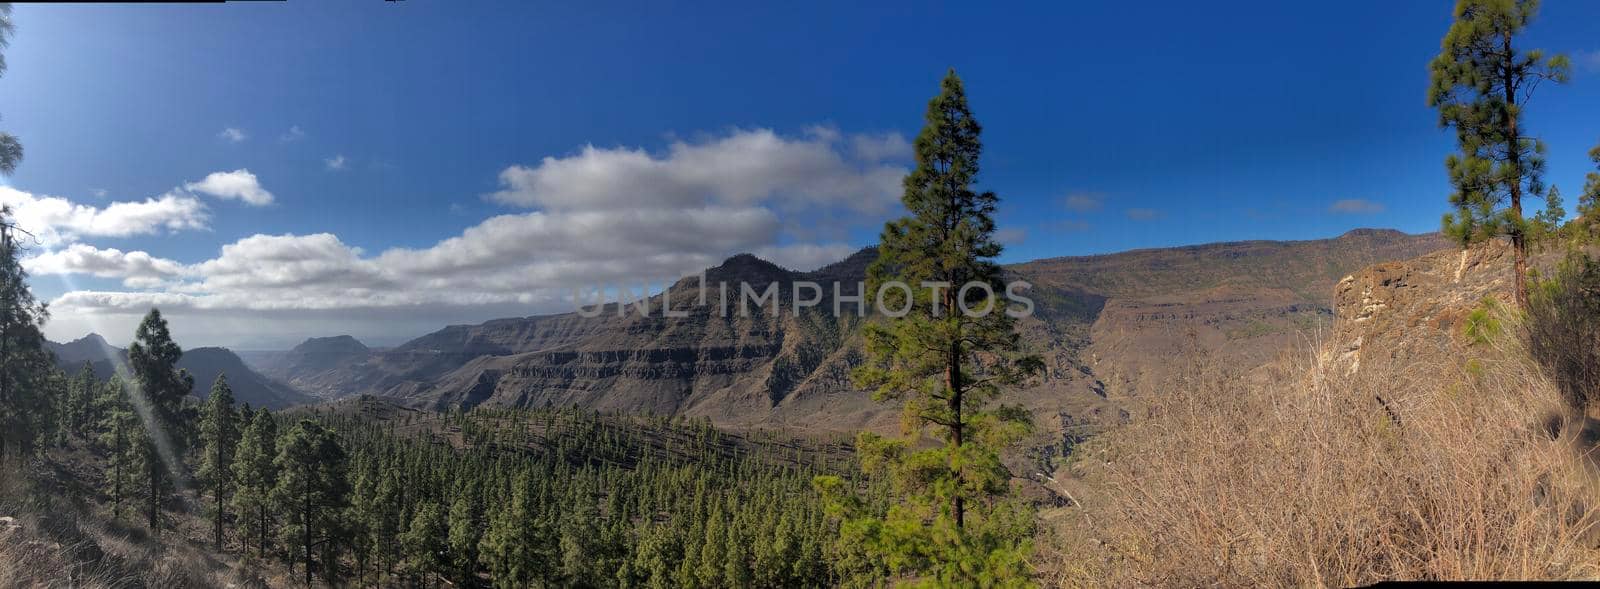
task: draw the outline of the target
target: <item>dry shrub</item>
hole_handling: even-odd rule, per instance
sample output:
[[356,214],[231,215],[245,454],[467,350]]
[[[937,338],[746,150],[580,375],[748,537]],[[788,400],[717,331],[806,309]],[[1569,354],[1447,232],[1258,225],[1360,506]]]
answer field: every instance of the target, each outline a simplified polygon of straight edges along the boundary
[[[1153,402],[1142,419],[1090,443],[1074,468],[1087,482],[1083,508],[1062,516],[1051,580],[1064,585],[1149,586],[1352,586],[1390,579],[1561,579],[1596,577],[1600,557],[1590,532],[1597,522],[1592,472],[1575,448],[1573,427],[1554,440],[1546,425],[1562,406],[1560,395],[1519,349],[1480,349],[1470,360],[1460,352],[1420,355],[1440,360],[1386,368],[1369,361],[1354,377],[1307,352],[1293,368],[1285,364],[1247,378],[1205,365],[1186,371],[1175,391]],[[1500,338],[1495,345],[1517,347],[1516,338]]]

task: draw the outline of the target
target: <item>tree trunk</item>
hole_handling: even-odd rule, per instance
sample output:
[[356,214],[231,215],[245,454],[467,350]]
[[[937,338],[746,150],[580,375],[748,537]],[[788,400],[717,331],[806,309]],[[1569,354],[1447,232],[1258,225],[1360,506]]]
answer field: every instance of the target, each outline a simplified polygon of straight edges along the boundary
[[[954,453],[951,458],[960,464],[964,433],[964,423],[962,415],[962,384],[960,378],[960,343],[958,338],[950,346],[947,370],[947,384],[949,388],[948,404],[953,418],[951,441]],[[953,508],[955,524],[959,530],[964,524],[964,500],[961,479],[961,469],[956,465],[952,470],[955,478],[955,493],[953,499]],[[953,321],[959,322],[956,293],[958,286],[953,284],[944,295],[947,310]]]
[[[1516,105],[1515,78],[1511,31],[1503,32],[1502,41],[1507,61],[1503,69],[1503,88],[1507,122],[1507,160],[1514,173],[1509,186],[1510,208],[1519,224],[1523,219],[1521,200],[1521,187],[1525,173],[1520,164],[1520,140],[1517,117],[1514,109]],[[1527,250],[1526,237],[1520,226],[1512,232],[1511,239],[1514,250],[1514,295],[1519,308],[1526,309],[1528,305],[1527,280]]]
[[217,552],[223,552],[223,537],[224,533],[223,522],[224,517],[223,506],[223,495],[222,488],[219,483],[215,493],[216,501],[215,541]]
[[[148,473],[149,491],[149,505],[148,524],[150,529],[154,532],[159,533],[158,525],[159,507],[159,464],[153,467],[155,468],[150,468]],[[152,465],[157,464],[152,461]]]
[[305,572],[306,586],[309,587],[313,584],[313,579],[311,567],[312,558],[311,527],[311,515],[310,494],[308,489],[303,495],[303,501],[304,509],[302,515],[303,543],[305,562]]

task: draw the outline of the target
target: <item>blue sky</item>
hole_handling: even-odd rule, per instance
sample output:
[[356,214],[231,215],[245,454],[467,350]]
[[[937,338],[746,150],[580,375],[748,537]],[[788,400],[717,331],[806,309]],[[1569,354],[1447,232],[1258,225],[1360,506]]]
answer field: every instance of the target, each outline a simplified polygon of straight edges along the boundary
[[[893,179],[940,75],[955,66],[986,129],[983,185],[1000,193],[1008,261],[1225,240],[1319,238],[1360,227],[1436,230],[1448,191],[1442,161],[1454,142],[1424,102],[1428,62],[1450,20],[1449,2],[1285,3],[1149,3],[1134,9],[1073,1],[1002,7],[920,3],[516,3],[348,1],[215,5],[19,5],[0,94],[0,127],[22,138],[27,157],[7,184],[33,200],[54,197],[104,213],[115,203],[156,202],[138,214],[63,228],[36,249],[49,258],[34,264],[36,291],[57,307],[48,335],[68,339],[94,328],[121,343],[141,308],[160,303],[188,344],[275,347],[344,330],[378,343],[393,343],[449,323],[560,310],[552,292],[569,284],[665,277],[746,248],[798,267],[874,242],[879,224],[894,213]],[[1552,0],[1522,43],[1573,55],[1573,82],[1541,88],[1530,108],[1531,126],[1549,145],[1549,179],[1575,198],[1600,126],[1600,3]],[[481,285],[454,289],[464,272]]]

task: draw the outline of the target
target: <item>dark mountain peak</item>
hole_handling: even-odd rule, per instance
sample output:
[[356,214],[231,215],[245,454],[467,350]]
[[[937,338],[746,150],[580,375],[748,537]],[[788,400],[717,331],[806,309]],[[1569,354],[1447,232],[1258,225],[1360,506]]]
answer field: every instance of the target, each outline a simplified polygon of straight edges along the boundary
[[110,344],[103,337],[96,333],[91,332],[82,337],[66,343],[66,345],[75,346],[89,345],[110,347]]
[[706,274],[709,282],[726,281],[742,281],[754,283],[790,279],[795,273],[749,253],[741,253],[727,259],[722,264],[707,270]]
[[827,265],[807,274],[808,278],[821,281],[852,281],[865,280],[868,266],[878,257],[878,250],[876,246],[867,246],[839,261]]
[[223,359],[232,362],[236,362],[242,365],[242,362],[236,354],[226,347],[209,346],[193,348],[184,351],[184,357],[205,357]]
[[337,336],[309,338],[292,349],[292,353],[299,354],[336,354],[340,355],[355,354],[366,354],[371,350],[351,335],[339,335]]

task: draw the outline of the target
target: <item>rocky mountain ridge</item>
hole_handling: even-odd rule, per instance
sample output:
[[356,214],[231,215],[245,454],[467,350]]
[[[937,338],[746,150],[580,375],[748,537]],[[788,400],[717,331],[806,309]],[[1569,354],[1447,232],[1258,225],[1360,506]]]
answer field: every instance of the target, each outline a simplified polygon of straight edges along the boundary
[[[671,308],[686,317],[665,317],[661,312],[662,294],[649,299],[653,314],[620,313],[613,303],[594,317],[566,314],[494,320],[476,325],[452,325],[389,350],[349,353],[310,372],[286,364],[262,365],[263,372],[330,397],[369,393],[418,407],[576,405],[604,409],[705,416],[726,427],[785,426],[844,430],[893,426],[893,413],[850,386],[849,370],[860,362],[858,318],[851,303],[842,303],[843,317],[832,316],[834,284],[845,297],[854,293],[876,251],[869,248],[814,272],[794,272],[749,255],[736,256],[705,272],[709,305],[697,306],[700,277],[689,276],[670,287]],[[1029,281],[1036,313],[1018,324],[1028,344],[1047,359],[1047,374],[1015,398],[1040,413],[1076,422],[1118,419],[1126,398],[1158,390],[1177,358],[1198,349],[1212,350],[1242,364],[1264,362],[1306,328],[1333,321],[1333,288],[1341,278],[1370,264],[1410,258],[1450,246],[1438,234],[1410,235],[1388,230],[1356,230],[1331,239],[1288,242],[1250,241],[1039,260],[1006,267],[1011,278]],[[779,313],[755,309],[747,316],[718,313],[718,284],[747,282],[758,292],[777,282]],[[818,305],[795,313],[791,307],[794,281],[817,281],[824,291]]]

